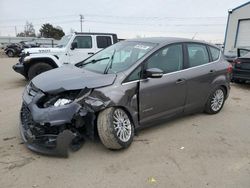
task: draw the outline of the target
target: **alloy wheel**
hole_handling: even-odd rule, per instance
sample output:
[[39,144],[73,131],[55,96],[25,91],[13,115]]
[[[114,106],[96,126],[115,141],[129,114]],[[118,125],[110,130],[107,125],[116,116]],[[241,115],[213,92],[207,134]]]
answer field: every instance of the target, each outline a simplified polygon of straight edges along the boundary
[[224,100],[224,93],[222,89],[218,89],[218,91],[217,89],[213,95],[211,102],[211,106],[212,110],[216,112],[220,110],[223,104]]
[[121,141],[126,142],[130,139],[131,135],[131,126],[132,126],[129,118],[125,111],[124,111],[121,109],[117,109],[114,111],[113,118],[113,122],[117,137],[121,140]]

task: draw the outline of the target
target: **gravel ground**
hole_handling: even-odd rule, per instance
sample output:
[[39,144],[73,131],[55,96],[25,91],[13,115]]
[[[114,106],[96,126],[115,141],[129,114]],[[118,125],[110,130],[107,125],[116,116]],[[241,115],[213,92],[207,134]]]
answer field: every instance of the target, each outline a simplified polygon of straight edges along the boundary
[[1,50],[0,48],[0,58],[6,58],[7,56],[2,48]]
[[230,96],[221,112],[215,115],[198,114],[184,117],[140,131],[130,148],[122,151],[109,151],[99,141],[93,142],[86,142],[78,152],[73,153],[66,159],[37,155],[27,149],[20,138],[18,126],[22,92],[26,82],[23,77],[12,70],[11,66],[17,62],[17,58],[0,58],[0,65],[0,154],[0,187],[6,188],[11,187],[19,187],[32,188],[37,187],[52,188],[56,187],[65,188],[86,187],[90,188],[95,187],[165,187],[200,188],[206,187],[217,188],[250,188],[250,182],[250,114],[250,85],[232,85]]

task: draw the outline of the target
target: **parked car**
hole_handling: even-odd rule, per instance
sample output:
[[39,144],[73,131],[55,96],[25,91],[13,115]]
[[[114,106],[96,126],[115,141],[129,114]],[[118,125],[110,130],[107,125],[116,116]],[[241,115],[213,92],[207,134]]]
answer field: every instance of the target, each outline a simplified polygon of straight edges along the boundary
[[45,154],[67,156],[68,147],[78,149],[84,137],[94,138],[98,134],[103,144],[110,149],[120,149],[129,147],[133,140],[135,130],[151,125],[155,125],[160,121],[186,114],[203,111],[210,114],[216,114],[221,110],[229,94],[230,88],[230,75],[232,68],[230,64],[224,60],[221,52],[217,47],[207,43],[192,40],[175,38],[144,38],[142,39],[128,40],[117,43],[97,53],[84,61],[77,63],[76,66],[70,65],[43,73],[34,78],[24,90],[21,112],[21,135],[27,146],[31,150]]
[[39,47],[39,45],[33,42],[23,41],[22,41],[18,43],[14,43],[7,45],[7,46],[4,51],[5,51],[6,55],[9,57],[19,57],[21,54],[23,50],[23,49],[28,48],[32,48]]
[[238,57],[232,62],[233,66],[232,81],[238,83],[245,83],[246,81],[250,81],[250,49],[246,49],[240,48],[238,49],[237,50],[237,55]]
[[40,73],[56,68],[60,67],[66,64],[74,64],[87,58],[100,50],[109,46],[117,42],[118,40],[116,34],[108,33],[76,33],[64,36],[59,42],[55,48],[32,48],[24,49],[23,53],[17,64],[12,67],[18,73],[22,74],[26,78],[30,80]]
[[23,47],[24,48],[36,48],[41,46],[37,43],[33,41],[21,41],[20,43]]
[[224,54],[224,59],[230,63],[232,63],[235,59],[236,57],[237,59],[237,52],[231,51]]
[[19,56],[23,49],[22,45],[19,43],[13,43],[8,45],[7,45],[5,49],[4,48],[5,54],[9,57],[15,57]]

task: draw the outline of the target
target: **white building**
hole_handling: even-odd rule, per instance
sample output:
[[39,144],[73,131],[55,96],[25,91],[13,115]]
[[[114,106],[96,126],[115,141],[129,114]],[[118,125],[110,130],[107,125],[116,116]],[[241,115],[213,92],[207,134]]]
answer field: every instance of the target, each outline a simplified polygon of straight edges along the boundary
[[227,54],[236,54],[236,49],[240,47],[245,48],[250,48],[250,1],[248,1],[248,2],[233,9],[228,11],[228,18],[224,43],[224,53]]

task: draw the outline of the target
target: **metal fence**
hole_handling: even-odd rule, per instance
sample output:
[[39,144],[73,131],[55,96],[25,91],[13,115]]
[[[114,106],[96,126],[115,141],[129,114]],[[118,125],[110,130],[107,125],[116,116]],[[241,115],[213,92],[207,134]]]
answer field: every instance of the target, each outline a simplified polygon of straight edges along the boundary
[[0,36],[0,48],[5,48],[8,44],[13,43],[18,43],[22,41],[35,43],[40,45],[42,47],[54,47],[58,42],[59,41],[52,38],[45,38],[29,37],[12,37],[4,36]]

